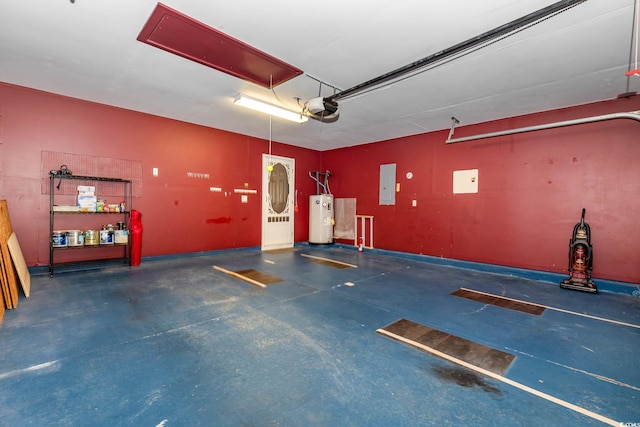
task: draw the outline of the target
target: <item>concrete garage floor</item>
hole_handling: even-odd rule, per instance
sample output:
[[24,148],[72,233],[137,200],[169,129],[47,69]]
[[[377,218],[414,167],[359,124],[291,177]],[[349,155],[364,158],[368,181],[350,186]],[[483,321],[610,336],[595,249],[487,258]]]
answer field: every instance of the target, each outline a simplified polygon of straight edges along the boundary
[[[146,260],[138,267],[116,267],[32,277],[31,297],[21,297],[17,310],[7,311],[0,329],[0,425],[19,426],[392,426],[577,426],[640,423],[640,299],[611,293],[590,294],[563,289],[548,283],[430,264],[413,259],[335,247],[299,246],[290,251],[266,252],[246,250]],[[424,350],[423,345],[395,339],[379,332],[402,319],[458,340],[456,356],[472,354],[471,363],[448,359],[446,345],[439,355]],[[462,288],[537,304],[545,308],[540,315],[451,295]],[[479,371],[472,366],[484,349],[509,355],[510,364],[499,374]],[[282,279],[262,288],[214,269],[214,265],[233,271],[250,269]],[[353,264],[358,267],[341,269],[302,254]]]

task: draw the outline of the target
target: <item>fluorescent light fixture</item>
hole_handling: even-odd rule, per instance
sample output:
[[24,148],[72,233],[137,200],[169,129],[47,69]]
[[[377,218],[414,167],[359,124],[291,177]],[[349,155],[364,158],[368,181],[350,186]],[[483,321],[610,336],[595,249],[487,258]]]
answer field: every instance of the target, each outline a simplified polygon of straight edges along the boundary
[[237,95],[233,103],[253,110],[258,111],[274,116],[278,117],[298,123],[303,123],[308,121],[308,117],[300,112],[296,112],[265,102],[256,100],[243,95]]

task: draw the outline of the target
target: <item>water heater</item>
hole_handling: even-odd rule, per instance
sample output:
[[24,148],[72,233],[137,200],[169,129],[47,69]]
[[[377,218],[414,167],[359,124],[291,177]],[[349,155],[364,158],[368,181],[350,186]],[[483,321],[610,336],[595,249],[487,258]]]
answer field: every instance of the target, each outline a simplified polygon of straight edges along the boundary
[[314,244],[330,244],[334,243],[333,235],[334,215],[333,195],[329,194],[321,194],[319,195],[311,195],[309,203],[309,243]]

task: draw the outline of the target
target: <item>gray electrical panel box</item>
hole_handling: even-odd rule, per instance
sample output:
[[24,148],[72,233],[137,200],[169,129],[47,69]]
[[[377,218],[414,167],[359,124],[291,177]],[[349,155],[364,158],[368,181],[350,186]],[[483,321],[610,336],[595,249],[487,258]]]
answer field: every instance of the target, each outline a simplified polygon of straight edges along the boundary
[[379,205],[395,205],[396,170],[396,164],[384,164],[380,166],[380,178],[379,201]]

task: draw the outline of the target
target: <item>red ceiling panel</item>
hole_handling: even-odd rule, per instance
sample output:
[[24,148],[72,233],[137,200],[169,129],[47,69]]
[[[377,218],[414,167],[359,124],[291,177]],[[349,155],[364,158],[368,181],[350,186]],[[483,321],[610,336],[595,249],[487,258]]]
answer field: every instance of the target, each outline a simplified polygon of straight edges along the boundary
[[267,88],[271,86],[275,86],[301,74],[303,71],[249,45],[229,36],[194,19],[162,4],[158,3],[139,35],[137,40],[237,77],[257,84]]

